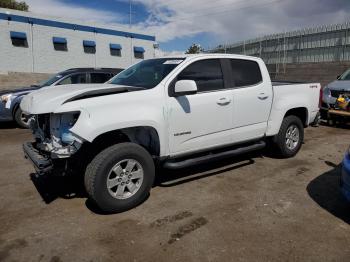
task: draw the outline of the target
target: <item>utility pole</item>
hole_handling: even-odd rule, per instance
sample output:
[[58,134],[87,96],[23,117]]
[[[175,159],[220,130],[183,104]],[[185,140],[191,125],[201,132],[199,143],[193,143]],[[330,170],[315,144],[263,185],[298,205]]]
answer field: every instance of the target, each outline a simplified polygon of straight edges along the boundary
[[132,21],[132,0],[129,0],[129,26],[131,29]]

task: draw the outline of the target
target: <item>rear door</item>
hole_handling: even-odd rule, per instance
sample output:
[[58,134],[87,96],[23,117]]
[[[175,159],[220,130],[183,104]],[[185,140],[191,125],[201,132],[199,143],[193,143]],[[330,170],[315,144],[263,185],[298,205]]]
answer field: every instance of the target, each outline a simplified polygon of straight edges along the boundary
[[[232,90],[228,90],[224,80],[222,67],[220,59],[205,59],[194,62],[185,68],[176,78],[173,82],[173,86],[177,80],[193,80],[197,83],[198,91],[196,94],[176,97],[169,96],[168,100],[169,122],[169,143],[171,156],[172,155],[188,152],[201,150],[230,143],[231,137],[233,111],[232,96]],[[170,88],[174,88],[171,83]]]
[[234,88],[232,89],[233,97],[233,127],[234,129],[233,142],[238,142],[245,141],[262,137],[266,133],[268,119],[271,108],[273,96],[271,83],[268,79],[263,79],[261,67],[255,60],[241,59],[228,59],[231,72],[231,84]]

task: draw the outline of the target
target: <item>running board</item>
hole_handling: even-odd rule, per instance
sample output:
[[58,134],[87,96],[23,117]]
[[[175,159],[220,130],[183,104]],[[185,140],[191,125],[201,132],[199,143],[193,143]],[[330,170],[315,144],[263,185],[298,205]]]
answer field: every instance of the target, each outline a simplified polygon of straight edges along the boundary
[[226,151],[222,151],[217,153],[210,153],[207,155],[191,158],[179,161],[173,160],[168,160],[164,162],[163,167],[169,169],[176,169],[185,168],[194,165],[202,164],[226,158],[235,156],[246,153],[264,148],[267,144],[263,141],[262,141],[246,146],[237,147],[237,148]]

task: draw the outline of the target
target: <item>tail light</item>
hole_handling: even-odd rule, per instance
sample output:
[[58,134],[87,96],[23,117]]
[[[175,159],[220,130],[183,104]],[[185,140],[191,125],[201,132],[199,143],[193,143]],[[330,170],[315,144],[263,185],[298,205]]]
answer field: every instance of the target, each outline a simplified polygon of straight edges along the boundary
[[320,86],[319,102],[319,107],[320,109],[322,105],[323,91],[322,87]]

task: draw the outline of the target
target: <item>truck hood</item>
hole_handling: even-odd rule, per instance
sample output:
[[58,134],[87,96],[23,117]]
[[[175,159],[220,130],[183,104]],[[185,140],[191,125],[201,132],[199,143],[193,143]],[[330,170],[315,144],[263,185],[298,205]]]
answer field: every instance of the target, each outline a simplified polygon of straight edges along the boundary
[[342,91],[342,90],[346,91],[350,91],[350,81],[348,80],[336,80],[338,81],[334,81],[328,84],[327,87],[331,89],[331,90],[335,90]]
[[121,86],[110,84],[100,84],[96,85],[86,84],[74,84],[72,85],[66,85],[45,87],[31,93],[25,96],[22,100],[20,106],[23,111],[28,114],[38,114],[51,113],[55,111],[58,107],[67,102],[74,101],[82,99],[87,99],[93,97],[113,94],[125,92],[129,91],[127,86]]

